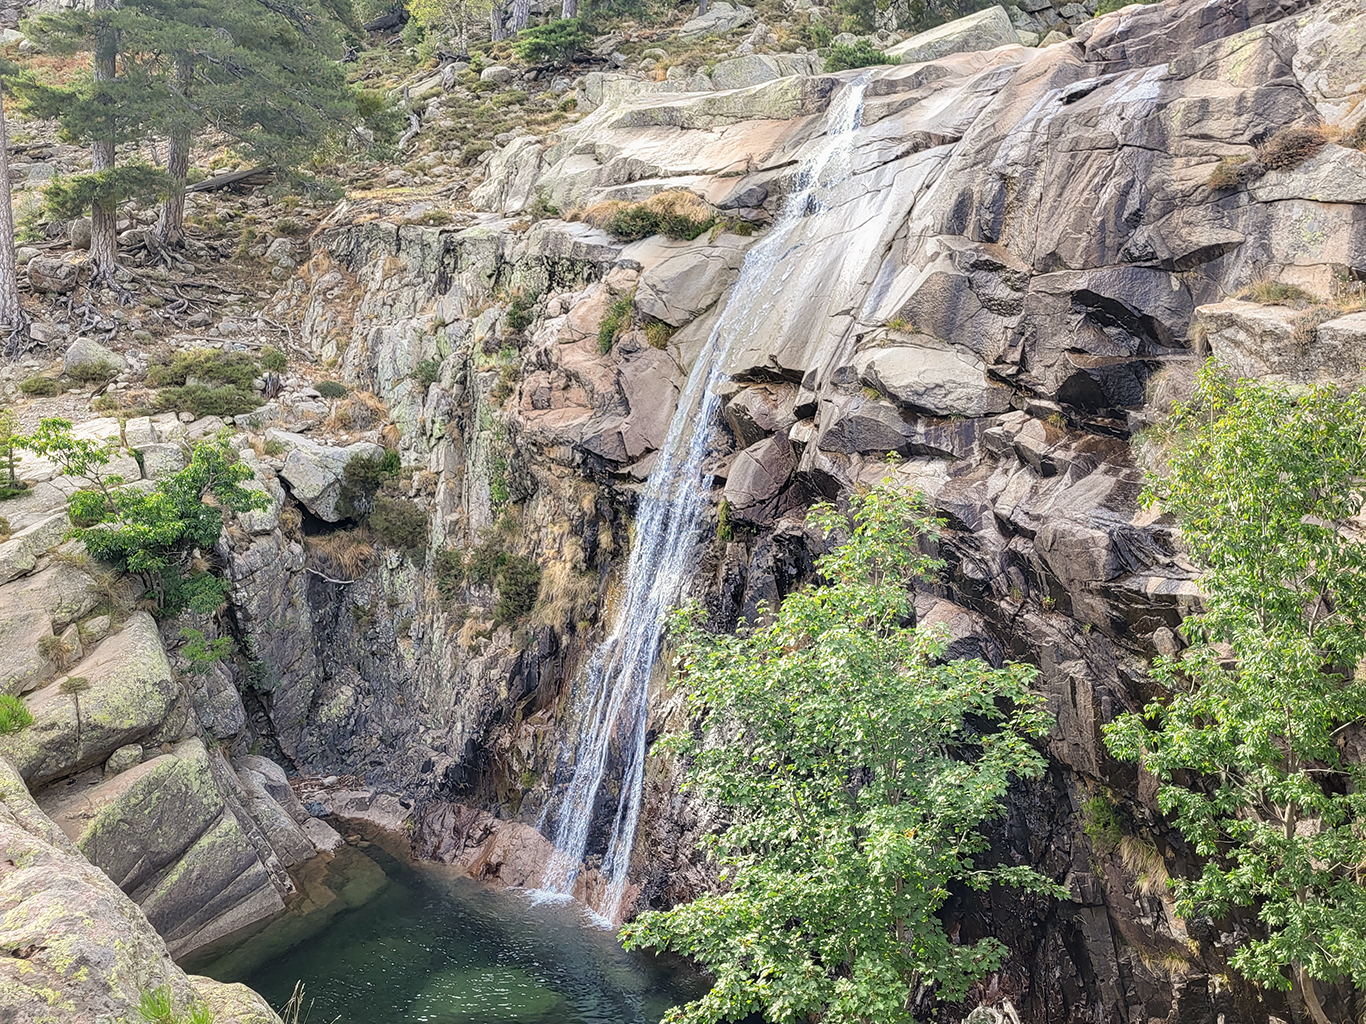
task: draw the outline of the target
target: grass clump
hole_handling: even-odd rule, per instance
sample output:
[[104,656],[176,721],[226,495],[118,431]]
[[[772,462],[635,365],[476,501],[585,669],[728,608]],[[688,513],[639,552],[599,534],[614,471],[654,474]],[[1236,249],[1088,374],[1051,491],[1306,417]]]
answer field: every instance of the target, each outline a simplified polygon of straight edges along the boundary
[[871,66],[896,63],[882,51],[874,47],[865,40],[861,40],[853,44],[837,44],[831,48],[825,62],[824,71],[829,73]]
[[595,204],[575,214],[572,218],[588,223],[626,241],[640,240],[657,234],[676,239],[694,240],[716,224],[716,215],[702,199],[685,190],[667,190],[638,203],[610,200]]
[[33,718],[31,713],[23,701],[14,695],[0,695],[0,735],[8,735],[16,733],[32,724]]
[[1223,157],[1213,169],[1207,182],[1208,186],[1216,190],[1239,187],[1258,176],[1262,166],[1247,156]]
[[664,350],[675,330],[673,326],[661,320],[652,320],[644,327],[647,343],[652,347],[659,350]]
[[102,384],[116,377],[119,369],[106,359],[94,362],[77,365],[66,371],[66,376],[79,383],[88,384]]
[[629,327],[632,317],[634,292],[618,299],[610,305],[599,326],[598,338],[600,351],[606,355],[621,332]]
[[305,547],[310,559],[320,565],[327,575],[353,580],[364,574],[372,563],[375,551],[368,529],[362,527],[350,530],[340,530],[317,536],[305,537]]
[[1269,170],[1282,170],[1291,168],[1316,155],[1327,145],[1328,138],[1322,127],[1286,127],[1274,133],[1260,148],[1260,162]]
[[283,351],[273,346],[266,346],[261,353],[259,363],[261,370],[278,373],[287,370],[287,357]]
[[65,668],[69,663],[74,652],[72,648],[61,636],[51,635],[39,639],[38,649],[41,656],[48,661],[52,662],[59,670]]
[[432,358],[420,360],[411,375],[412,379],[425,389],[435,383],[440,379],[442,363],[440,359]]
[[1296,285],[1260,277],[1236,295],[1238,298],[1266,305],[1293,305],[1315,302],[1315,297]]
[[314,387],[324,399],[337,399],[346,397],[350,392],[349,388],[340,382],[329,380],[325,380],[316,383]]
[[1341,139],[1341,145],[1366,152],[1366,117],[1363,117],[1352,130]]
[[516,292],[511,297],[504,321],[511,330],[520,333],[530,326],[534,319],[534,308],[539,296],[526,292]]

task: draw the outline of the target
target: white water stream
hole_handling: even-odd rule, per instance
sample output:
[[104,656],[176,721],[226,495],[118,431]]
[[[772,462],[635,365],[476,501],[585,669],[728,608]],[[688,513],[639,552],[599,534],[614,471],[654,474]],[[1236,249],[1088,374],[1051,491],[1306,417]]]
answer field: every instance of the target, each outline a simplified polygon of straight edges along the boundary
[[702,471],[720,404],[717,388],[730,344],[747,339],[784,296],[785,263],[801,259],[792,239],[804,218],[822,213],[821,194],[851,174],[854,131],[860,124],[866,80],[861,78],[838,89],[826,113],[826,134],[806,148],[782,212],[766,235],[748,251],[730,296],[686,383],[667,437],[641,497],[634,544],[628,562],[625,591],[607,639],[598,647],[578,681],[578,739],[562,751],[558,777],[570,776],[543,828],[552,822],[555,851],[541,884],[547,893],[571,894],[581,870],[597,803],[609,777],[621,772],[610,838],[599,870],[609,888],[597,911],[609,923],[616,919],[627,883],[627,872],[640,811],[645,761],[649,684],[671,610],[688,580],[699,525],[703,520],[711,480]]

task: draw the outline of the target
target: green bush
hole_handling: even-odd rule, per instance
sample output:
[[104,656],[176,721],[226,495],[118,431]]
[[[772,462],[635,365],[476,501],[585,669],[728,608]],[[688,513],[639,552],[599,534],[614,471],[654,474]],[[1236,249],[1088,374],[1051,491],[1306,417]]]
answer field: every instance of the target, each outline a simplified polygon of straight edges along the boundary
[[253,380],[260,374],[257,362],[246,353],[238,352],[225,353],[216,349],[199,348],[177,352],[169,364],[153,366],[148,370],[147,381],[155,387],[184,386],[192,380],[200,384],[212,384],[250,390]]
[[554,20],[548,24],[524,29],[519,33],[513,49],[518,59],[526,63],[561,62],[570,62],[578,51],[587,47],[595,38],[587,31],[581,19],[568,18]]
[[52,397],[62,394],[63,390],[61,382],[53,378],[39,375],[25,379],[19,386],[22,393],[30,397]]
[[523,292],[517,292],[512,295],[504,321],[511,330],[519,332],[524,331],[534,320],[534,307],[539,297],[534,294]]
[[445,548],[436,554],[433,564],[433,572],[439,595],[448,602],[460,595],[465,585],[466,577],[465,555],[463,551],[453,548]]
[[619,333],[630,321],[633,309],[633,295],[627,295],[620,298],[611,305],[600,324],[598,337],[600,350],[603,354],[609,352]]
[[540,566],[531,558],[519,555],[508,555],[498,579],[498,598],[495,608],[494,620],[496,624],[505,624],[518,621],[530,613],[535,604],[539,589],[541,574]]
[[710,208],[702,199],[685,190],[670,190],[658,194],[640,203],[612,203],[601,226],[612,235],[627,241],[639,240],[658,234],[681,240],[693,240],[715,225],[716,219]]
[[338,399],[346,397],[350,392],[349,388],[340,382],[329,380],[325,380],[315,383],[314,387],[324,399]]
[[154,404],[159,411],[189,411],[197,418],[208,416],[228,417],[248,414],[260,406],[262,398],[254,392],[230,385],[211,387],[199,384],[164,388],[158,392]]
[[349,459],[343,470],[343,478],[336,506],[337,511],[345,518],[363,521],[370,515],[375,506],[375,496],[382,485],[401,471],[401,463],[397,452],[390,449],[377,459],[358,454]]
[[382,541],[394,547],[409,549],[420,549],[426,545],[428,534],[428,518],[426,513],[410,501],[379,496],[374,499],[373,506],[368,518],[368,523]]
[[262,349],[260,360],[260,368],[265,371],[280,373],[287,369],[287,358],[284,352],[274,346],[268,346]]
[[442,364],[441,360],[436,358],[420,360],[410,376],[425,389],[435,383],[440,379]]
[[830,73],[864,67],[894,63],[884,52],[861,40],[854,44],[838,44],[832,47],[826,59],[824,69],[826,73]]
[[106,360],[78,365],[65,372],[68,377],[80,383],[104,383],[117,376],[118,370],[112,363]]
[[0,695],[0,735],[15,734],[33,723],[33,718],[31,713],[24,702],[18,697],[10,695]]

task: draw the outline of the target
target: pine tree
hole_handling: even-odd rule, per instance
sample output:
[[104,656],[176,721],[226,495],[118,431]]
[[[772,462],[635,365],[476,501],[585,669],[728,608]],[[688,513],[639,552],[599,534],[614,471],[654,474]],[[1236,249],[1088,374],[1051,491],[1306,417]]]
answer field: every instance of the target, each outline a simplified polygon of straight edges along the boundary
[[[59,216],[92,211],[92,257],[99,275],[110,281],[115,264],[114,218],[118,203],[132,195],[164,194],[156,238],[168,246],[182,242],[186,184],[192,140],[205,135],[221,137],[251,159],[289,172],[350,131],[360,121],[359,99],[336,60],[341,54],[335,0],[125,0],[116,11],[106,6],[114,0],[97,0],[96,10],[39,16],[28,27],[51,50],[94,53],[94,72],[90,79],[62,89],[28,82],[23,93],[32,113],[59,119],[65,135],[91,144],[93,170],[49,187],[48,203]],[[119,145],[149,138],[166,139],[168,158],[164,172],[134,162],[118,168],[113,157]]]

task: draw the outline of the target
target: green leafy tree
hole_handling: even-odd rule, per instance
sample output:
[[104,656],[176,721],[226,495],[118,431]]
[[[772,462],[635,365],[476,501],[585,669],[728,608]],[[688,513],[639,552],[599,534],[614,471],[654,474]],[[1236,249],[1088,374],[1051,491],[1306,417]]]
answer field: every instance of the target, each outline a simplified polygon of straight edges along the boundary
[[1190,644],[1179,656],[1157,660],[1153,675],[1170,692],[1138,714],[1123,715],[1106,729],[1110,748],[1117,756],[1140,761],[1160,781],[1159,804],[1206,861],[1199,877],[1173,881],[1179,913],[1217,918],[1246,907],[1255,915],[1251,936],[1230,960],[1251,981],[1274,989],[1297,990],[1316,1022],[1327,1024],[1313,980],[1366,986],[1366,888],[1360,883],[1366,856],[1366,768],[1343,757],[1342,732],[1366,716],[1366,686],[1357,667],[1366,653],[1366,549],[1355,525],[1366,491],[1366,399],[1360,391],[1344,397],[1329,385],[1297,393],[1275,385],[1225,379],[1216,365],[1201,371],[1191,402],[1177,407],[1169,426],[1170,472],[1150,485],[1147,497],[1177,518],[1191,553],[1204,570],[1205,610],[1181,627]]
[[891,63],[884,52],[875,48],[865,41],[860,41],[854,44],[838,44],[831,48],[826,58],[824,69],[827,74],[845,70]]
[[57,460],[68,474],[86,479],[92,486],[73,495],[68,505],[76,533],[92,556],[141,577],[162,614],[173,614],[186,607],[203,615],[215,610],[228,590],[227,581],[210,570],[210,555],[222,531],[225,513],[239,514],[267,507],[269,501],[260,492],[241,486],[254,475],[223,437],[197,444],[186,468],[163,479],[148,491],[121,487],[121,477],[105,474],[111,451],[108,445],[73,436],[70,421],[45,418],[24,445],[38,454]]
[[472,24],[486,20],[497,4],[497,0],[408,0],[409,14],[430,34],[439,32],[453,36],[461,53],[468,53],[469,31]]
[[0,498],[10,497],[24,493],[16,474],[16,450],[22,446],[23,439],[18,430],[18,418],[13,409],[5,408],[0,411],[0,469],[3,473],[0,483]]
[[576,53],[590,44],[594,39],[578,18],[562,18],[545,25],[521,30],[514,45],[514,51],[519,59],[527,63],[558,62],[570,62]]
[[[1058,890],[1032,870],[983,864],[982,823],[999,815],[1011,780],[1041,775],[1045,761],[1029,740],[1045,735],[1049,720],[1029,688],[1035,670],[1019,664],[996,670],[977,660],[942,661],[948,639],[941,629],[912,627],[908,587],[940,564],[920,553],[916,542],[935,535],[937,525],[922,501],[888,483],[850,501],[854,524],[845,541],[817,563],[826,584],[798,590],[783,601],[772,623],[725,637],[706,633],[697,607],[678,615],[679,663],[693,708],[706,715],[706,739],[684,736],[665,742],[690,760],[690,784],[731,813],[731,823],[711,844],[724,870],[725,890],[664,912],[646,912],[622,931],[626,944],[678,951],[699,961],[717,979],[709,994],[668,1015],[677,1024],[707,1024],[759,1014],[769,1021],[857,1024],[911,1021],[910,1002],[921,985],[951,999],[1000,963],[1006,949],[993,937],[960,946],[950,940],[938,915],[954,884],[979,889],[1002,883],[1050,893]],[[820,506],[812,518],[825,533],[848,531],[846,519],[830,506]]]

